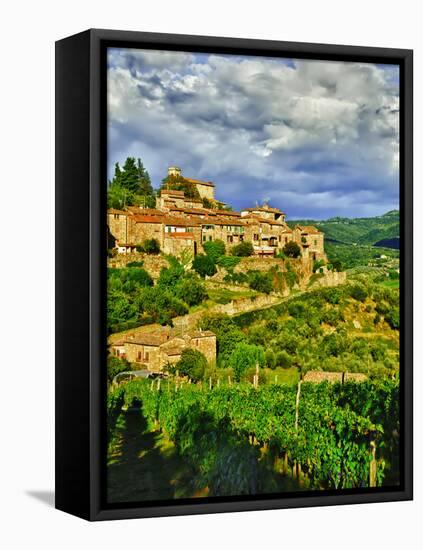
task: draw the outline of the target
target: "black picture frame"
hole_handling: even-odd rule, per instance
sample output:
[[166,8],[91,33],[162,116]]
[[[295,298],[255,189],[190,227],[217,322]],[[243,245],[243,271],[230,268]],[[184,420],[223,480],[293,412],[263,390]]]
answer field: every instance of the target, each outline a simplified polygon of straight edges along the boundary
[[[413,493],[413,451],[412,296],[412,249],[413,107],[413,50],[317,44],[92,29],[56,42],[56,457],[56,508],[88,520],[100,520],[317,506],[411,500]],[[105,503],[105,376],[103,367],[105,356],[105,255],[106,223],[105,216],[106,146],[106,80],[105,49],[109,46],[224,53],[397,64],[400,68],[400,142],[401,320],[400,343],[401,375],[401,485],[397,488],[345,491],[324,491],[269,497],[210,499],[110,506]]]

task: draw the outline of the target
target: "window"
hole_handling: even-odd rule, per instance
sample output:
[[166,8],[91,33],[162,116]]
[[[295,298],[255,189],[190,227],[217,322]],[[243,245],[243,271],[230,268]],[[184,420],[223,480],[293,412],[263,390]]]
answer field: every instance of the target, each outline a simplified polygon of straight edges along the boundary
[[212,237],[210,234],[209,239],[209,241],[212,241]]
[[281,241],[281,237],[280,235],[278,239],[279,241],[280,243]]
[[314,246],[317,246],[317,239],[314,239]]
[[288,241],[288,237],[285,237],[285,243],[289,242]]
[[119,215],[118,214],[114,214],[114,219],[119,219]]
[[140,361],[142,360],[142,352],[140,351],[138,351],[137,356],[137,360]]
[[259,240],[259,236],[258,234],[254,234],[253,236],[253,240],[257,241]]
[[149,359],[149,352],[145,352],[144,358],[145,356],[145,361],[147,361],[148,363]]
[[245,236],[241,235],[240,234],[239,239],[241,242],[244,241],[244,237]]
[[207,239],[207,236],[205,235],[204,236],[203,234],[202,239],[204,243]]
[[232,243],[233,241],[233,236],[229,235],[227,237],[227,241],[228,243]]

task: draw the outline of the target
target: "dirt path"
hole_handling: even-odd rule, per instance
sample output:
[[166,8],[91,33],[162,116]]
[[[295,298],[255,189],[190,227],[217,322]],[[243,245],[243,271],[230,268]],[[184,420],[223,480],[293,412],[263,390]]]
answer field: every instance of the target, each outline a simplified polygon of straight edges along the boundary
[[143,501],[154,501],[185,497],[199,496],[189,489],[192,472],[183,461],[172,444],[165,440],[159,432],[148,431],[146,422],[140,411],[134,409],[123,412],[119,423],[117,440],[108,456],[108,499],[111,503]]

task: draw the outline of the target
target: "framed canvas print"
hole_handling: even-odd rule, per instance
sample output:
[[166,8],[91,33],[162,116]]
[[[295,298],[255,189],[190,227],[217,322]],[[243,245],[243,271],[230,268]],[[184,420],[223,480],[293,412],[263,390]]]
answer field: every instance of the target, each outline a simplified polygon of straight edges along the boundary
[[97,30],[89,30],[56,43],[56,348],[56,508],[92,520],[404,500],[412,499],[412,51],[406,50]]

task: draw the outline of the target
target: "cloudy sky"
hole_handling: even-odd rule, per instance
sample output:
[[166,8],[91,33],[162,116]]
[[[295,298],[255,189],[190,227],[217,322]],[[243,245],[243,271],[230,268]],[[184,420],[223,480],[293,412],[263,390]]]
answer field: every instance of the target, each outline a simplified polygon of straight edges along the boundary
[[290,219],[306,217],[324,219],[333,216],[373,216],[398,207],[399,181],[399,74],[397,66],[271,58],[128,49],[108,49],[108,152],[109,178],[116,162],[123,163],[127,156],[141,157],[150,174],[154,187],[158,187],[170,164],[180,166],[185,176],[215,182],[216,197],[238,210],[265,201],[285,211]]

